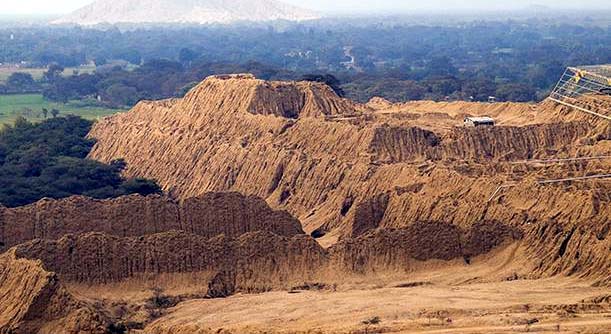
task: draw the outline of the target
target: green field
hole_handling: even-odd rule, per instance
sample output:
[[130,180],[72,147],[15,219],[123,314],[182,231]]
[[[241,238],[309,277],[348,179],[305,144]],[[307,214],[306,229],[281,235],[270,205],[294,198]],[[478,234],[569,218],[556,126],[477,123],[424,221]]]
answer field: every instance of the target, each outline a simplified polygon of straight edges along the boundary
[[[0,124],[11,123],[20,115],[32,121],[40,121],[44,119],[41,112],[43,108],[50,110],[55,109],[60,110],[60,116],[70,114],[77,115],[87,119],[93,120],[122,111],[122,110],[88,106],[84,103],[80,101],[71,101],[65,104],[50,102],[44,99],[42,95],[38,94],[23,94],[19,95],[0,95]],[[47,117],[52,117],[50,113]]]
[[[12,73],[20,72],[32,74],[32,76],[35,80],[40,80],[47,69],[45,68],[27,68],[5,67],[0,67],[0,83],[4,83],[9,77]],[[95,72],[96,68],[95,66],[81,66],[79,67],[72,67],[66,68],[62,74],[64,76],[68,76],[72,75],[76,70],[79,73],[91,73]]]

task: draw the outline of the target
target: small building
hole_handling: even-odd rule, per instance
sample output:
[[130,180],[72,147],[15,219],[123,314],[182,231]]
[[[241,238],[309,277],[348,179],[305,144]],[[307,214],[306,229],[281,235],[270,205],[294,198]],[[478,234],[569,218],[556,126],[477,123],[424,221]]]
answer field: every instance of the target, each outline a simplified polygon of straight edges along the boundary
[[464,120],[464,125],[470,127],[491,126],[495,126],[495,122],[493,118],[489,117],[466,117]]

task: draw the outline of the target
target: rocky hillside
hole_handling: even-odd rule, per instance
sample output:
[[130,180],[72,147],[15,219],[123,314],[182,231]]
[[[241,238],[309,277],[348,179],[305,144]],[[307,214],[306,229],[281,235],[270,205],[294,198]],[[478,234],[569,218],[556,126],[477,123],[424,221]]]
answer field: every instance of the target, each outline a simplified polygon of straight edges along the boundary
[[[281,289],[328,289],[348,276],[379,272],[412,270],[416,262],[431,259],[447,260],[484,253],[497,246],[522,237],[505,228],[487,232],[480,230],[463,231],[450,224],[421,223],[404,230],[379,230],[353,240],[347,240],[326,251],[311,236],[301,235],[284,237],[268,232],[252,232],[233,238],[222,235],[210,239],[182,231],[173,231],[136,237],[120,237],[102,233],[88,233],[65,236],[57,240],[37,239],[19,245],[0,255],[0,333],[109,333],[117,320],[120,325],[133,317],[145,323],[155,318],[154,308],[174,299],[148,299],[158,304],[140,306],[109,302],[94,296],[96,292],[112,288],[114,284],[121,284],[121,296],[131,293],[129,282],[136,282],[136,292],[155,281],[174,281],[194,287],[207,298],[225,297],[238,292],[255,293]],[[93,303],[76,298],[63,284],[73,287],[84,286],[97,301]],[[481,243],[482,237],[488,237],[485,242]]]
[[428,260],[452,261],[459,260],[467,265],[478,256],[486,254],[500,246],[517,243],[521,258],[519,266],[506,264],[517,277],[538,278],[559,275],[574,276],[592,281],[594,285],[607,286],[611,283],[611,255],[606,251],[611,245],[607,237],[584,228],[567,229],[549,224],[520,230],[496,221],[481,221],[466,229],[460,228],[452,224],[435,222],[416,222],[404,228],[377,228],[357,237],[345,239],[325,250],[311,236],[301,235],[285,237],[269,232],[250,232],[233,238],[222,235],[208,238],[181,231],[173,231],[136,237],[120,237],[102,233],[89,233],[65,236],[57,240],[37,239],[17,246],[9,252],[19,258],[41,261],[45,269],[57,273],[62,281],[73,283],[103,284],[163,275],[194,273],[206,274],[208,281],[198,278],[194,284],[211,288],[223,287],[226,295],[236,292],[257,292],[289,288],[309,282],[343,282],[345,276],[409,272],[424,266]]
[[[576,182],[567,189],[564,183],[536,184],[541,180],[609,173],[609,159],[536,163],[532,160],[611,155],[611,127],[608,123],[546,101],[540,104],[416,103],[401,105],[378,104],[359,105],[338,97],[326,86],[316,83],[264,82],[247,75],[210,77],[193,89],[184,99],[141,103],[129,112],[103,119],[92,130],[89,136],[99,140],[89,157],[106,162],[123,157],[128,163],[127,175],[154,178],[169,192],[180,198],[189,198],[210,191],[236,191],[265,198],[272,207],[286,209],[301,220],[307,232],[313,232],[326,246],[336,242],[338,238],[377,227],[402,227],[417,221],[440,221],[467,227],[481,220],[500,221],[518,226],[547,221],[594,226],[609,223],[609,184],[605,181]],[[462,126],[463,117],[468,116],[494,116],[499,126],[489,128],[466,128]],[[492,198],[498,187],[507,184],[516,185],[501,190]],[[362,213],[369,218],[358,220]]]
[[317,19],[318,15],[311,11],[299,8],[274,0],[98,0],[54,22],[58,24],[70,24],[89,25],[127,23],[183,23],[196,24],[229,23],[241,21],[257,22],[279,20],[299,21]]
[[252,292],[276,289],[286,289],[297,284],[326,279],[341,281],[341,276],[336,273],[361,274],[376,271],[407,271],[416,261],[462,259],[484,254],[504,243],[522,239],[521,233],[502,224],[494,222],[482,222],[467,230],[463,230],[451,224],[421,222],[402,229],[377,229],[357,238],[344,240],[326,251],[311,236],[301,235],[285,237],[269,232],[250,232],[233,238],[222,235],[209,238],[182,231],[173,231],[136,237],[120,237],[102,233],[87,233],[65,236],[58,240],[38,239],[18,245],[9,252],[20,258],[42,261],[44,268],[54,272],[65,282],[95,284],[119,282],[129,279],[168,274],[193,273],[209,273],[213,282],[218,274],[225,275],[215,280],[233,291]]
[[[585,178],[608,174],[611,169],[611,124],[546,101],[536,105],[420,102],[393,104],[377,99],[364,106],[338,97],[324,84],[308,82],[266,82],[247,75],[210,76],[181,99],[140,103],[131,111],[102,119],[91,130],[90,137],[98,141],[89,157],[105,162],[125,158],[127,176],[157,179],[169,196],[132,196],[102,201],[78,197],[61,200],[45,200],[22,208],[0,208],[0,249],[7,250],[0,258],[0,322],[0,333],[38,332],[50,334],[56,325],[70,333],[93,333],[110,320],[139,318],[134,328],[140,328],[166,311],[152,313],[120,299],[102,300],[96,295],[117,288],[120,296],[142,293],[143,287],[164,283],[181,287],[183,294],[175,299],[154,301],[170,308],[183,299],[224,297],[239,292],[253,293],[279,290],[329,289],[338,284],[368,284],[382,277],[401,277],[449,266],[466,272],[454,279],[471,283],[494,282],[564,276],[592,287],[611,287],[611,186],[606,178]],[[468,128],[461,125],[465,116],[492,116],[498,121],[495,127]],[[88,327],[75,330],[75,314],[81,314]],[[79,295],[75,290],[99,302],[92,304],[74,297]],[[475,274],[469,271],[474,265],[480,268]]]
[[18,257],[41,260],[45,267],[55,272],[66,282],[97,283],[108,283],[154,275],[186,273],[210,273],[213,278],[220,273],[224,275],[222,283],[226,286],[232,285],[230,291],[254,292],[286,287],[292,282],[302,282],[311,280],[314,274],[322,268],[326,258],[325,252],[311,237],[303,235],[290,238],[279,236],[270,232],[251,232],[236,238],[221,236],[207,238],[180,231],[172,231],[142,237],[122,238],[101,233],[94,233],[66,236],[58,240],[36,240],[16,246],[15,253]]
[[92,306],[73,297],[60,283],[56,274],[43,269],[41,262],[17,258],[13,252],[8,252],[0,255],[0,309],[0,333],[81,333],[102,334],[107,332],[106,321]]
[[208,238],[222,234],[231,237],[236,237],[248,232],[259,231],[269,231],[282,236],[290,236],[303,234],[300,222],[285,211],[273,211],[261,198],[233,193],[208,193],[198,197],[178,202],[165,197],[157,196],[144,197],[136,195],[107,200],[95,200],[83,197],[73,197],[61,200],[45,199],[31,205],[15,208],[0,208],[0,250],[37,238],[55,240],[67,234],[75,234],[91,232],[103,232],[121,237],[132,236],[141,236],[174,230],[181,230]]

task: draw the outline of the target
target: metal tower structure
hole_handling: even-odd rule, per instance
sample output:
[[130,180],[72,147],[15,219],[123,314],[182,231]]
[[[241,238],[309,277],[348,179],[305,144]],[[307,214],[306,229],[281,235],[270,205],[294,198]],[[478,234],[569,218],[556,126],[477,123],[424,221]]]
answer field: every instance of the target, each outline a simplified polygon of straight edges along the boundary
[[553,101],[605,119],[611,121],[611,64],[606,65],[584,66],[567,68],[549,98]]

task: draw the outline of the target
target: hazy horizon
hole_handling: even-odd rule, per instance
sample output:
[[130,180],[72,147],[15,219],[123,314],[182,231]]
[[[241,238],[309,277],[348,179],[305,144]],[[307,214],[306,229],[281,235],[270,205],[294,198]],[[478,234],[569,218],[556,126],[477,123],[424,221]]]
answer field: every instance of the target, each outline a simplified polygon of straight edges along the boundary
[[[536,0],[516,0],[509,3],[505,1],[494,1],[476,0],[454,1],[430,0],[425,3],[421,1],[409,0],[400,1],[394,0],[336,0],[332,2],[327,0],[311,0],[306,2],[297,0],[281,0],[283,2],[328,14],[371,13],[389,12],[398,13],[404,13],[428,11],[446,12],[451,11],[469,11],[504,10],[521,9],[536,5],[547,6],[556,9],[580,9],[584,10],[593,9],[611,9],[611,2],[600,0],[583,0],[578,3],[566,1]],[[40,0],[21,0],[3,4],[1,15],[54,15],[65,14],[80,8],[95,1],[93,0],[58,0],[53,2]]]

